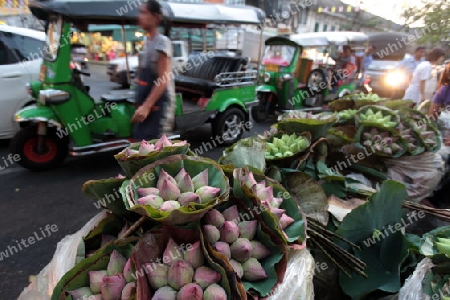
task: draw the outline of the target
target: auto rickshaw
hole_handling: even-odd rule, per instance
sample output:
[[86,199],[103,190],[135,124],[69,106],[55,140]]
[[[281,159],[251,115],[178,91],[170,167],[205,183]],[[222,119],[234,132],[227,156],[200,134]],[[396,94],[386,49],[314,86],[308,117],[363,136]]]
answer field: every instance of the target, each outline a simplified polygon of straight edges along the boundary
[[[329,54],[337,50],[339,46],[350,45],[356,52],[366,48],[368,39],[365,34],[353,32],[319,32],[313,33],[290,35],[281,35],[270,38],[265,42],[266,48],[259,69],[259,85],[257,89],[257,96],[259,100],[259,105],[252,108],[252,116],[255,121],[262,122],[270,115],[290,110],[323,110],[323,105],[330,101],[351,93],[357,89],[358,81],[358,73],[357,66],[348,69],[346,73],[338,70],[333,70],[334,61]],[[328,83],[331,78],[331,91]]]

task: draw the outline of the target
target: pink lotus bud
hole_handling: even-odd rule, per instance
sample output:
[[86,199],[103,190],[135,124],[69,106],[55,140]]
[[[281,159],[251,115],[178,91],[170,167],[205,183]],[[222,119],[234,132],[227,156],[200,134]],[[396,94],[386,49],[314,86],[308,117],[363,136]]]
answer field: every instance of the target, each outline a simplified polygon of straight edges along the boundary
[[71,297],[72,295],[72,299],[75,300],[83,300],[93,295],[93,294],[89,287],[83,287],[75,290],[71,291],[68,292]]
[[270,203],[272,202],[273,196],[273,187],[271,186],[269,186],[262,189],[257,190],[256,193],[257,197],[261,200],[263,201],[267,201]]
[[263,200],[262,202],[261,200],[261,204],[266,207],[266,208],[270,210],[272,206],[270,204],[268,201]]
[[116,240],[117,238],[117,237],[112,235],[102,234],[101,239],[101,246],[104,246],[106,244]]
[[192,182],[194,186],[194,190],[196,190],[200,188],[200,187],[207,186],[209,181],[208,173],[208,169],[206,169],[204,170],[192,178]]
[[96,294],[91,296],[87,297],[89,298],[82,299],[85,300],[103,300],[102,297],[102,295],[100,294]]
[[147,277],[151,287],[156,290],[164,286],[168,286],[168,274],[169,266],[159,263],[148,263],[144,265],[146,271],[148,275]]
[[276,216],[276,218],[280,219],[281,217],[285,212],[285,210],[284,209],[280,209],[272,207],[270,208],[270,212]]
[[161,191],[162,190],[164,181],[168,180],[170,182],[174,185],[177,186],[177,183],[175,179],[164,170],[162,169],[160,172],[157,183],[156,187]]
[[267,257],[271,254],[271,251],[264,246],[261,242],[254,240],[252,242],[251,240],[252,249],[251,253],[251,257],[261,260]]
[[137,191],[139,196],[142,197],[150,195],[159,195],[160,192],[159,189],[151,187],[149,188],[138,188]]
[[115,178],[118,179],[122,179],[127,178],[125,176],[119,173]]
[[121,298],[121,300],[131,300],[134,295],[135,297],[136,293],[136,283],[134,282],[130,282],[126,284],[122,291]]
[[185,168],[182,168],[177,174],[174,178],[177,184],[184,178],[186,174],[189,175],[186,171]]
[[202,288],[198,285],[194,283],[189,283],[181,288],[177,295],[177,296],[176,300],[202,300],[203,298],[203,292]]
[[183,259],[183,253],[181,249],[180,251],[180,246],[172,239],[170,238],[163,254],[163,258],[164,263],[170,266],[174,263],[173,262],[179,259]]
[[243,279],[247,280],[252,282],[257,281],[264,279],[268,277],[260,262],[255,258],[251,258],[245,262],[242,266],[244,271]]
[[250,221],[243,221],[239,223],[238,224],[239,229],[241,238],[245,238],[249,240],[253,240],[256,234],[257,229],[258,225],[258,221],[254,220]]
[[166,135],[162,135],[160,139],[155,143],[155,150],[157,151],[161,151],[164,147],[171,146],[172,146],[172,144],[170,140],[168,139]]
[[177,185],[182,193],[189,192],[194,192],[194,185],[193,185],[191,177],[190,178],[189,174],[185,174],[184,177],[181,178],[179,182],[178,180],[178,185]]
[[194,268],[198,268],[204,264],[204,259],[203,250],[199,240],[192,245],[191,249],[187,249],[184,253],[184,260],[190,263]]
[[261,181],[259,182],[252,187],[252,190],[256,193],[258,193],[266,188],[266,183],[265,181]]
[[142,141],[139,148],[139,155],[143,156],[148,154],[154,151],[155,151],[155,145],[151,144],[144,140],[142,140]]
[[224,210],[222,213],[226,221],[233,221],[238,222],[240,217],[238,209],[236,205],[234,205]]
[[103,281],[103,277],[108,276],[106,270],[101,270],[97,271],[89,271],[89,275],[90,287],[91,291],[96,294],[101,292],[101,288]]
[[134,270],[132,260],[131,262],[131,258],[129,258],[126,263],[124,267],[123,274],[126,281],[126,282],[130,282],[134,280],[133,275]]
[[112,276],[116,274],[122,274],[125,265],[127,260],[116,250],[113,250],[111,254],[109,262],[107,268],[107,274],[108,276]]
[[191,203],[200,203],[200,198],[196,193],[192,192],[187,192],[180,194],[180,195],[177,201],[179,202],[181,206],[185,206]]
[[213,284],[206,288],[203,295],[203,300],[228,300],[227,295],[225,291],[222,287],[217,284]]
[[126,284],[126,282],[122,275],[118,274],[117,275],[111,276],[107,276],[103,277],[103,283],[101,288],[101,292],[103,300],[117,300],[121,298],[122,291]]
[[139,151],[127,148],[125,151],[125,155],[129,157],[129,156],[138,155],[139,155]]
[[222,241],[230,244],[237,240],[240,234],[238,225],[234,222],[230,221],[226,221],[223,225],[220,230],[220,241]]
[[280,224],[283,230],[284,229],[286,228],[294,222],[294,219],[285,214],[283,214],[280,219]]
[[157,195],[147,195],[149,196],[145,196],[138,199],[138,204],[141,205],[147,205],[151,206],[156,209],[159,209],[164,202],[164,199],[161,197]]
[[181,260],[176,260],[169,269],[168,274],[168,284],[173,288],[178,291],[185,285],[193,282],[194,270],[191,264],[185,261]]
[[179,209],[181,206],[179,202],[177,201],[165,201],[160,207],[159,209],[166,212],[170,212],[174,210]]
[[221,274],[208,267],[202,266],[195,270],[194,278],[194,282],[198,284],[200,287],[205,288],[212,284],[217,283],[221,280]]
[[252,172],[248,172],[248,173],[246,172],[244,181],[246,186],[251,189],[256,183],[257,185],[257,183]]
[[185,140],[180,142],[174,143],[171,145],[174,147],[178,147],[187,145],[187,141]]
[[219,211],[215,209],[212,209],[208,211],[208,213],[204,216],[205,224],[207,224],[212,225],[218,228],[220,228],[223,224],[225,222],[225,218],[224,217]]
[[165,180],[161,185],[160,193],[160,197],[161,197],[166,201],[173,201],[177,200],[181,193],[180,192],[179,188],[175,184],[168,180]]
[[157,290],[151,299],[152,300],[176,300],[177,295],[177,291],[176,291],[172,288],[169,286],[164,286]]
[[242,278],[244,273],[243,269],[242,264],[231,258],[230,263],[234,270],[236,274],[239,278]]
[[203,227],[203,231],[205,235],[206,240],[211,244],[213,244],[217,242],[219,240],[220,236],[220,232],[215,226],[211,225],[204,225]]
[[203,186],[205,187],[200,187],[200,188],[196,190],[196,194],[198,194],[201,200],[201,203],[204,204],[208,203],[214,199],[216,197],[217,197],[220,192],[220,188],[213,187],[209,186]]
[[219,241],[214,244],[213,243],[213,248],[218,252],[222,253],[224,255],[229,259],[231,258],[231,254],[230,247],[228,243],[222,242]]
[[281,198],[276,198],[274,197],[270,203],[269,203],[271,207],[278,208],[279,208],[283,201],[283,199]]
[[232,243],[230,247],[231,253],[232,258],[239,262],[243,263],[243,262],[247,261],[250,257],[252,249],[252,245],[248,239],[244,238],[239,238],[234,242]]

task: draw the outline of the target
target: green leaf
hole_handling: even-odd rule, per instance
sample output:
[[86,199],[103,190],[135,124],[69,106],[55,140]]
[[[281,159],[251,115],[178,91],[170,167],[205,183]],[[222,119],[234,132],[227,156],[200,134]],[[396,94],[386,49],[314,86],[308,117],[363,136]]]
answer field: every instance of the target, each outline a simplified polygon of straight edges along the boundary
[[228,148],[224,149],[224,154],[219,160],[219,164],[231,164],[238,168],[244,168],[250,166],[261,171],[264,171],[266,167],[265,155],[266,147],[265,141],[257,137],[252,137],[243,139]]
[[310,132],[312,137],[312,142],[320,138],[325,136],[327,132],[338,120],[337,114],[333,116],[324,120],[304,119],[284,119],[277,124],[278,129],[282,131],[286,131],[288,133],[295,133]]
[[124,216],[128,214],[127,210],[122,199],[122,195],[120,193],[120,188],[122,184],[125,180],[124,178],[108,178],[110,179],[94,180],[90,180],[83,184],[82,189],[83,193],[95,200],[94,204],[97,208],[106,207],[114,213],[120,216]]

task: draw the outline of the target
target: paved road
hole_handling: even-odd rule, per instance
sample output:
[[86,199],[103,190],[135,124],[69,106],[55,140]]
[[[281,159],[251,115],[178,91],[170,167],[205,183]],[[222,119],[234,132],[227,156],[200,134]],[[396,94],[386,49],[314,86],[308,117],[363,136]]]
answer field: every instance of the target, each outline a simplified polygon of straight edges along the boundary
[[[76,158],[69,158],[60,168],[48,172],[38,173],[28,171],[15,164],[0,171],[0,275],[2,279],[0,283],[0,300],[16,299],[20,293],[28,284],[28,277],[38,273],[51,259],[58,243],[65,235],[74,233],[98,212],[91,200],[82,194],[81,187],[84,182],[91,179],[100,179],[114,176],[121,171],[113,157],[113,153],[106,153],[90,157]],[[93,95],[97,97],[109,89],[119,87],[106,81],[105,66],[92,66],[90,70],[92,75],[88,80]],[[210,129],[206,126],[198,131],[187,133],[185,137],[192,143],[192,147],[198,147],[204,141],[208,141],[210,136]],[[0,141],[0,166],[5,166],[4,160],[8,154],[8,141]],[[245,136],[261,133],[268,128],[269,123],[262,125],[258,124]],[[209,151],[204,155],[217,160],[224,149],[219,147]],[[49,230],[45,231],[46,225]]]

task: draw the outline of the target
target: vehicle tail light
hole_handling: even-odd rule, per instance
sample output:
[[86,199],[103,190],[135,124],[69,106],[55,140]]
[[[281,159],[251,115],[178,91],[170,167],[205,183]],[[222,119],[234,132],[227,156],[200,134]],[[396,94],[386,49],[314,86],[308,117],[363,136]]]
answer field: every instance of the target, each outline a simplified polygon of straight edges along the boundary
[[200,98],[197,103],[197,105],[201,107],[203,110],[206,107],[209,101],[209,98]]

